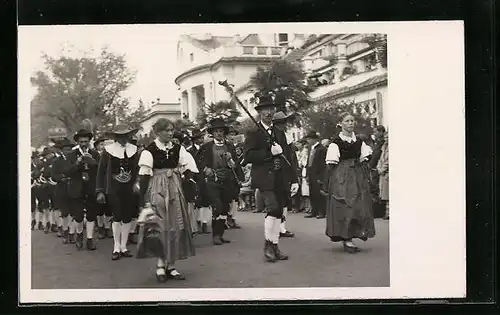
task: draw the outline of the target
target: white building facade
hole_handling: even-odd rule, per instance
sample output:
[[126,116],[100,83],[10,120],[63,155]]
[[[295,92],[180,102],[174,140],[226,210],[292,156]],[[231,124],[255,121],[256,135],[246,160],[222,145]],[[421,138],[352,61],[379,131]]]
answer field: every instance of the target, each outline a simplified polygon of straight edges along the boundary
[[175,121],[181,119],[181,105],[178,103],[167,103],[155,102],[151,107],[148,112],[146,116],[141,123],[141,129],[138,133],[138,135],[147,135],[151,132],[153,124],[160,118],[165,118],[171,121]]
[[[259,66],[266,66],[271,62],[280,58],[285,54],[291,45],[301,45],[304,41],[305,35],[301,34],[259,34],[237,35],[231,37],[213,36],[209,34],[182,35],[178,43],[177,58],[182,72],[175,78],[175,83],[179,86],[181,115],[195,121],[200,108],[206,104],[214,103],[229,99],[229,94],[217,82],[226,80],[233,85],[236,92],[246,85]],[[248,101],[250,97],[248,92],[241,98],[242,102]],[[242,96],[238,92],[236,96]]]

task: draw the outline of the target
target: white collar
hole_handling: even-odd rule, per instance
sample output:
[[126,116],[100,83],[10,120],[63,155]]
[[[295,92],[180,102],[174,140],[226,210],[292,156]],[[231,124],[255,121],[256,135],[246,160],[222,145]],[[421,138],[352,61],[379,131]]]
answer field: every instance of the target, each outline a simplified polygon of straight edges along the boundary
[[353,133],[352,132],[352,136],[347,136],[345,135],[341,132],[339,135],[340,138],[344,141],[351,143],[356,141],[356,139],[357,139],[355,134]]
[[172,142],[168,142],[167,144],[162,143],[157,137],[154,141],[155,144],[158,148],[159,149],[163,151],[168,151],[174,147],[172,146],[174,146]]
[[317,146],[319,146],[317,145],[321,143],[319,142],[317,142],[310,148],[313,149]]
[[128,158],[132,157],[137,151],[137,146],[134,145],[130,143],[126,143],[126,144],[127,145],[123,146],[117,142],[114,142],[104,147],[105,151],[107,152],[111,155],[117,158],[122,159],[124,158],[124,154],[125,150]]

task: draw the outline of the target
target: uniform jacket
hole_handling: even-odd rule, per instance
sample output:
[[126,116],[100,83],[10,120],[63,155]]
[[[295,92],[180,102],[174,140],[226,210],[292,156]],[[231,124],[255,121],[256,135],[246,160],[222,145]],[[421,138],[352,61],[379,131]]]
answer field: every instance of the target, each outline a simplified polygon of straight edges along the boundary
[[[261,190],[273,190],[275,185],[275,179],[274,158],[271,153],[270,149],[271,145],[264,131],[259,128],[256,128],[248,132],[245,138],[244,151],[244,160],[252,164],[251,179],[252,177],[252,188],[257,188]],[[282,160],[280,164],[282,168],[280,171],[283,175],[283,184],[288,190],[291,183],[298,183],[296,174],[297,160],[293,155],[295,154],[288,143],[284,131],[277,130],[274,126],[271,127],[274,140],[283,148],[283,154],[292,165],[291,168],[287,163]]]
[[[200,173],[203,173],[205,167],[211,168],[214,162],[213,151],[213,147],[216,143],[212,140],[202,145],[199,150],[195,158],[196,163],[197,162]],[[234,145],[227,141],[225,141],[226,146],[227,146],[232,158],[236,165],[235,168],[235,172],[237,177],[240,182],[244,181],[244,174],[240,164],[237,162],[238,158],[236,154]]]
[[67,189],[68,196],[72,198],[81,198],[86,195],[84,194],[95,195],[95,188],[97,169],[97,164],[99,160],[99,153],[93,149],[89,149],[88,153],[89,152],[94,160],[87,163],[89,169],[88,171],[89,179],[85,186],[82,176],[85,167],[84,164],[86,163],[77,164],[77,159],[82,155],[79,149],[75,148],[67,157],[69,165],[64,173],[70,178]]

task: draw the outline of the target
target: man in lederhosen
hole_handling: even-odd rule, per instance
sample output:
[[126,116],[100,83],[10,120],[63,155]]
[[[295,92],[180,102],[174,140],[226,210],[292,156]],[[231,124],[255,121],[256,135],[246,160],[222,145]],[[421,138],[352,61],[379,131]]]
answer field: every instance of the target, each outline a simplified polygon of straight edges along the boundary
[[[97,203],[97,214],[96,218],[97,222],[97,227],[98,235],[99,239],[113,238],[112,231],[111,232],[112,213],[110,209],[106,203]],[[109,139],[104,136],[102,136],[94,141],[94,146],[98,152],[100,158],[102,155],[104,150],[105,144]]]
[[72,152],[72,147],[75,145],[68,139],[63,139],[56,142],[56,146],[60,151],[58,154],[58,158],[54,161],[52,171],[52,179],[58,184],[55,186],[54,197],[55,203],[60,213],[60,229],[58,226],[58,236],[62,236],[64,244],[76,242],[73,237],[70,241],[69,234],[69,225],[72,220],[69,215],[70,209],[69,198],[67,192],[67,187],[69,182],[68,171],[71,167],[71,163],[69,162],[68,157]]
[[38,196],[40,187],[39,178],[41,174],[41,169],[40,160],[36,151],[32,152],[31,159],[31,214],[32,218],[31,223],[31,229],[33,230],[36,226],[37,222],[41,222],[40,213],[37,209],[37,200],[39,200]]
[[69,162],[71,166],[68,172],[69,180],[68,189],[68,193],[70,205],[70,213],[73,218],[73,223],[76,228],[76,247],[79,249],[83,248],[84,234],[83,236],[84,217],[86,214],[86,231],[87,237],[86,246],[88,250],[96,250],[95,241],[93,237],[94,228],[97,214],[97,207],[95,189],[97,166],[99,158],[99,153],[95,150],[89,147],[93,134],[89,131],[82,129],[75,134],[74,139],[77,144],[68,157]]
[[230,206],[235,194],[234,190],[238,188],[238,178],[241,182],[244,178],[243,172],[240,165],[235,163],[237,158],[234,146],[224,139],[228,132],[228,128],[222,118],[216,118],[209,122],[207,132],[213,135],[213,140],[202,145],[197,155],[201,169],[205,175],[207,192],[212,208],[212,232],[214,245],[220,245],[231,242],[223,237],[226,226],[226,222],[227,216],[230,210]]
[[[252,187],[260,190],[260,197],[263,202],[266,213],[264,228],[265,238],[264,255],[267,261],[274,262],[277,260],[285,260],[289,258],[282,254],[278,246],[280,231],[280,225],[283,214],[283,208],[287,206],[289,197],[295,195],[298,190],[298,184],[295,172],[295,167],[291,165],[293,151],[287,143],[285,132],[274,127],[272,121],[275,110],[275,106],[273,100],[269,97],[260,97],[256,109],[260,117],[260,128],[256,128],[248,132],[245,141],[245,160],[252,164],[252,169],[251,173],[252,181]],[[286,159],[290,164],[290,166],[285,160]]]
[[[210,207],[210,201],[207,192],[204,174],[202,173],[193,173],[193,177],[197,184],[197,193],[195,197],[195,206],[198,210],[198,216],[196,219],[198,227],[198,233],[208,234],[208,223],[211,219],[212,215]],[[197,164],[198,169],[200,170],[201,165],[198,157],[198,153],[203,143],[204,134],[198,129],[193,129],[191,136],[191,145],[186,149],[194,158]]]

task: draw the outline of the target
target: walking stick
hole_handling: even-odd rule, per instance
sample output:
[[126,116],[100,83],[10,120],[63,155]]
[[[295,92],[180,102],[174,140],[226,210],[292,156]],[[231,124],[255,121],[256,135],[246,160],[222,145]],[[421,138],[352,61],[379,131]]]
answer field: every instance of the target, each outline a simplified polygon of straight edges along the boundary
[[[271,142],[275,142],[269,134],[256,120],[235,94],[233,88],[228,84],[227,80],[223,80],[225,81],[219,81],[218,84],[224,87],[231,97],[235,99],[237,103],[245,112],[251,120],[267,137]],[[291,163],[288,160],[283,154],[277,155],[282,158],[288,165],[288,166],[292,167]]]

